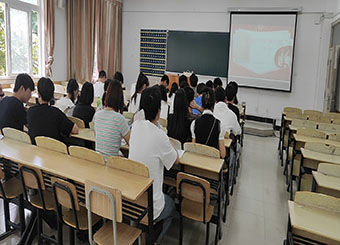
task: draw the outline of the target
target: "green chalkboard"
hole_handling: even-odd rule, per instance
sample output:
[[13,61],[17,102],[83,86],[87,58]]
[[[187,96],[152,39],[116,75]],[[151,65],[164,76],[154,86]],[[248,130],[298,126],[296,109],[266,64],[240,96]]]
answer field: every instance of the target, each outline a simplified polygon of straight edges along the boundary
[[202,75],[207,75],[219,77],[227,77],[228,72],[229,52],[229,33],[217,32],[199,32],[177,31],[168,31],[167,46],[167,55],[166,70],[172,72],[177,72],[181,73],[185,71],[192,71],[197,74]]

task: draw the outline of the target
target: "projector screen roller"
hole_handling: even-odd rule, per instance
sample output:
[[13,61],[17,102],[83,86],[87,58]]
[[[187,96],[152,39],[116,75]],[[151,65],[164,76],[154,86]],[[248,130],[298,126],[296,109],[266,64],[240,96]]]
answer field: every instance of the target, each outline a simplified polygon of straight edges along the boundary
[[291,91],[292,76],[295,36],[297,13],[258,13],[232,12],[230,24],[230,49],[228,81],[235,81],[241,86],[286,91]]

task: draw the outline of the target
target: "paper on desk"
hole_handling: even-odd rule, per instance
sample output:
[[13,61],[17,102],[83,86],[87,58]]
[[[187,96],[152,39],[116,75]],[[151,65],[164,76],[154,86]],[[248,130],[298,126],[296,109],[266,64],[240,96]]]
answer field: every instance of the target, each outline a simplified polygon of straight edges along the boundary
[[177,151],[180,159],[182,157],[185,151],[183,150],[177,149]]

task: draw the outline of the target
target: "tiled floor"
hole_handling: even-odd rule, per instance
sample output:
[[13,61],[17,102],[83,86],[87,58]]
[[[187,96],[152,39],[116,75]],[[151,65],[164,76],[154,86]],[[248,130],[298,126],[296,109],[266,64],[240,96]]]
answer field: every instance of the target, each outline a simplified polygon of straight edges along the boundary
[[[222,225],[223,238],[218,244],[245,245],[250,244],[271,245],[282,244],[286,233],[288,212],[287,207],[288,194],[285,189],[284,178],[282,174],[282,169],[279,164],[278,153],[277,148],[278,138],[272,137],[260,137],[245,135],[245,139],[241,159],[241,166],[237,184],[228,209],[227,223]],[[184,225],[184,244],[190,244],[197,245],[204,244],[205,238],[205,225],[196,222],[185,220]],[[168,233],[164,239],[163,244],[169,245],[178,244],[178,219],[175,219]],[[20,235],[14,235],[0,243],[2,244],[17,244]],[[210,224],[210,243],[213,244],[215,236],[216,226]],[[0,230],[4,231],[2,207],[2,200],[0,206]],[[66,230],[64,233],[66,244],[68,239]],[[12,208],[13,213],[16,210]]]

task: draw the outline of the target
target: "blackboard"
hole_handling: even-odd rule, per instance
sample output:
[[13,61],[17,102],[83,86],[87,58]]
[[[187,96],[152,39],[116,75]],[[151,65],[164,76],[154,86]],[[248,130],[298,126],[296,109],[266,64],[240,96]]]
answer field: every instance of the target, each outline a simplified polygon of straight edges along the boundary
[[228,72],[229,54],[229,33],[219,32],[199,32],[177,31],[168,31],[167,46],[167,55],[166,70],[172,72],[177,72],[181,73],[185,71],[192,71],[196,74],[220,77],[227,77]]

